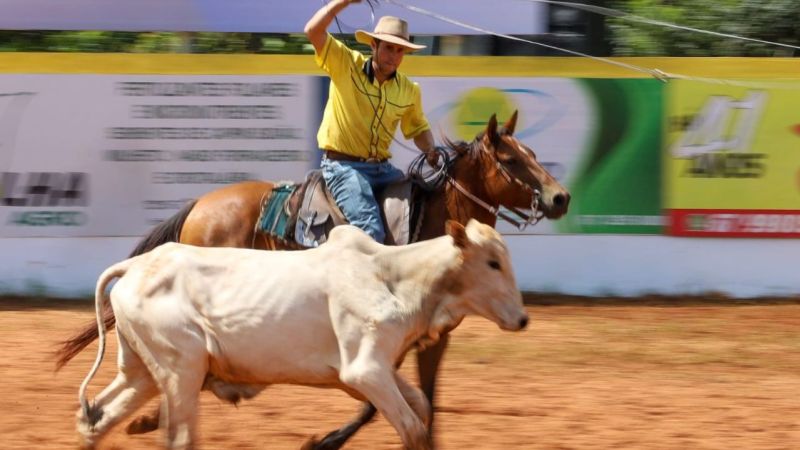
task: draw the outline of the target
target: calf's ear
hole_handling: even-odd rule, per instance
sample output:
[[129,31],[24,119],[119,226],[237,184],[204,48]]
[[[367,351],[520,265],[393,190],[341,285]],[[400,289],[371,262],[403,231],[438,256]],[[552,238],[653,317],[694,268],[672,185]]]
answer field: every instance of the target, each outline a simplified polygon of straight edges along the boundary
[[454,243],[457,247],[461,248],[465,248],[469,245],[469,240],[464,226],[458,222],[454,220],[448,220],[445,226],[446,230],[446,234],[450,236],[454,239]]

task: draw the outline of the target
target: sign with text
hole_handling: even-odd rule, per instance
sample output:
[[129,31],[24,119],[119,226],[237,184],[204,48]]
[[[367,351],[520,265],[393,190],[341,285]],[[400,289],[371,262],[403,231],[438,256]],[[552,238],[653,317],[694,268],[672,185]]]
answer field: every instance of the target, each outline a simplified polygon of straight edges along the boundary
[[800,83],[785,88],[724,86],[690,81],[677,80],[670,83],[667,107],[669,131],[665,148],[665,165],[667,177],[666,206],[670,218],[669,234],[682,236],[769,237],[800,237],[800,111],[796,108],[800,99]]
[[308,170],[316,144],[312,124],[320,95],[312,76],[140,76],[96,75],[0,75],[0,145],[0,179],[0,237],[55,236],[117,236],[142,235],[149,226],[171,216],[187,201],[228,183],[252,179],[277,180],[300,180]]

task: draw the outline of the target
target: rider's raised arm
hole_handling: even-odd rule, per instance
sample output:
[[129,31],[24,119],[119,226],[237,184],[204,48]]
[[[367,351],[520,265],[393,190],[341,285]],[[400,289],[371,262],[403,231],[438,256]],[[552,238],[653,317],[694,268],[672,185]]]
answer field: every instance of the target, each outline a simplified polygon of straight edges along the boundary
[[358,3],[362,0],[333,0],[318,10],[305,25],[304,31],[318,54],[322,52],[326,41],[327,33],[327,29],[337,14],[347,6],[352,3]]

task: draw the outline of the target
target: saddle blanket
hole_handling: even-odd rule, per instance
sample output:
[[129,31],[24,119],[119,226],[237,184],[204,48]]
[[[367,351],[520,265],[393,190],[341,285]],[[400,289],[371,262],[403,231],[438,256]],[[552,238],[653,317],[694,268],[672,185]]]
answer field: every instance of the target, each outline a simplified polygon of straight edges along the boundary
[[266,204],[263,208],[259,222],[258,231],[271,234],[285,240],[288,237],[287,232],[291,230],[287,225],[289,221],[289,213],[285,206],[289,198],[299,186],[295,184],[286,184],[274,188]]

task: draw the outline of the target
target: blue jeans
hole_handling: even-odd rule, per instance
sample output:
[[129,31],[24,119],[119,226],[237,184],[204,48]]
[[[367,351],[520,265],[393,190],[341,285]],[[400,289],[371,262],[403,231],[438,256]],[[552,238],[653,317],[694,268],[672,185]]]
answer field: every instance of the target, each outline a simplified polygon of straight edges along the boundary
[[385,232],[379,206],[374,194],[374,190],[381,189],[392,183],[404,179],[404,173],[389,162],[377,163],[357,162],[323,159],[321,165],[323,176],[330,191],[343,214],[349,223],[362,229],[378,242],[383,244],[385,237]]

